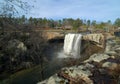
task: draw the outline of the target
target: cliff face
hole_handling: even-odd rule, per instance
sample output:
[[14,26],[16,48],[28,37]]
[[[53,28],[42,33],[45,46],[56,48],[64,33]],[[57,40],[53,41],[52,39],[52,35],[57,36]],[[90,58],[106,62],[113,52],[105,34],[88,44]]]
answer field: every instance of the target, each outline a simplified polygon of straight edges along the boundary
[[[100,33],[96,34],[86,34],[82,36],[83,41],[84,40],[93,41],[101,45],[103,45],[104,39],[104,35]],[[59,32],[44,32],[43,31],[42,36],[48,40],[53,39],[59,38],[57,39],[62,38],[64,39],[64,34]]]
[[[107,40],[106,43],[105,51],[102,53],[97,53],[92,55],[87,59],[82,62],[79,61],[79,64],[71,67],[66,67],[61,69],[60,71],[49,78],[43,81],[38,83],[39,84],[119,84],[120,82],[120,43],[114,39],[105,39]],[[100,36],[94,36],[97,37],[98,37],[98,38],[93,38],[94,35],[90,35],[92,36],[90,37],[88,36],[86,36],[87,39],[96,41],[96,42],[100,42],[101,41],[97,41],[100,40],[102,38],[98,39]],[[92,51],[92,48],[91,49]]]
[[104,38],[103,34],[99,33],[97,34],[88,34],[83,36],[84,41],[85,40],[88,40],[96,42],[100,44],[102,41],[103,43]]
[[83,36],[83,38],[84,40],[96,42],[98,44],[100,45],[98,46],[104,47],[105,42],[105,38],[103,34],[99,33],[97,34],[88,34]]
[[90,56],[91,55],[95,53],[102,52],[104,51],[105,47],[105,39],[104,35],[100,33],[101,34],[91,34],[83,35],[82,37],[81,50],[81,54],[83,58],[83,60],[88,59]]

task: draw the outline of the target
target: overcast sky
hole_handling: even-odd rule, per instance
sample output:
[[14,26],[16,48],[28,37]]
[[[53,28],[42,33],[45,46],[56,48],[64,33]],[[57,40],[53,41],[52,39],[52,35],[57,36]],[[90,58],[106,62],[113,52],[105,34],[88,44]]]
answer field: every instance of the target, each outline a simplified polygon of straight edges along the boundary
[[35,0],[28,0],[29,4],[33,4],[34,5],[34,9],[33,7],[29,12],[27,16],[30,17],[30,16],[34,17],[38,17],[38,18],[40,17],[45,18],[43,17],[55,19],[70,18],[76,18],[74,19],[78,18],[94,20],[101,21],[105,21],[110,20],[114,21],[116,18],[120,17],[120,0],[36,0],[36,2],[32,2]]

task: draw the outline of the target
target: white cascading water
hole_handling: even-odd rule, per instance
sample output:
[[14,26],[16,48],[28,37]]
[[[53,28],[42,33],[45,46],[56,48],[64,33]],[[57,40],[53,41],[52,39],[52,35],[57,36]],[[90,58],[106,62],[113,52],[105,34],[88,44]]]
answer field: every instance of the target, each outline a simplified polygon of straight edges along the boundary
[[59,53],[59,56],[62,55],[62,58],[70,57],[71,58],[80,58],[80,51],[81,43],[81,39],[82,35],[80,34],[67,34],[66,36],[65,34],[64,45],[63,49],[64,51],[63,50],[64,54],[63,53]]

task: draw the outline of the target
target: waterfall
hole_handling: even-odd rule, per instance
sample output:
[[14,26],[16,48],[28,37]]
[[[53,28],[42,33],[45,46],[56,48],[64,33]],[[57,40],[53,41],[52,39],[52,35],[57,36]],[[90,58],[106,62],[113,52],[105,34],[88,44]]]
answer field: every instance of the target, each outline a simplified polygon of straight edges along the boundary
[[80,51],[81,43],[81,39],[82,35],[80,34],[67,34],[65,37],[64,41],[64,45],[63,50],[64,48],[64,54],[68,56],[68,57],[75,58],[80,58]]

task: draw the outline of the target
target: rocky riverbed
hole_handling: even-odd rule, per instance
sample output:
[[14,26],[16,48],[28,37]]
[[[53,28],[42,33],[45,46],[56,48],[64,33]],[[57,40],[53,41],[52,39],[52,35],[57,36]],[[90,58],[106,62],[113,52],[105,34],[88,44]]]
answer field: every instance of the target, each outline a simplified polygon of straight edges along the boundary
[[39,84],[120,84],[120,39],[119,37],[117,37],[112,38],[106,38],[106,46],[104,52],[100,53],[96,53],[92,55],[86,60],[85,60],[82,62],[80,62],[76,65],[69,67],[65,67],[63,68],[58,72],[52,76],[47,79],[43,81],[38,83]]

